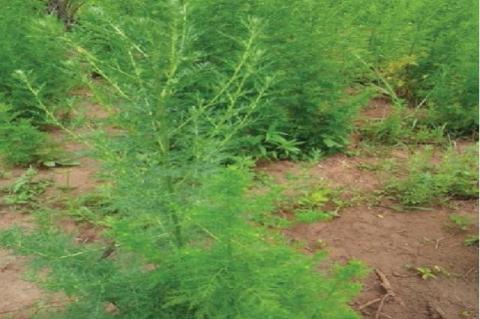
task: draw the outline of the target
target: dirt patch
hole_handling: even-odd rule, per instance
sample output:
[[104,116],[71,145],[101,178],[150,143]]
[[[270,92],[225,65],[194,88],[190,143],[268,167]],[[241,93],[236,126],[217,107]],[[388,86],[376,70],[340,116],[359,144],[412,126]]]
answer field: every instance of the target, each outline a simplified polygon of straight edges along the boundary
[[26,316],[29,308],[33,307],[42,297],[42,291],[32,283],[22,280],[21,276],[25,270],[24,266],[26,262],[25,258],[15,256],[4,250],[0,250],[0,281],[2,284],[2,289],[0,289],[0,318],[7,318],[13,315],[13,318],[27,318]]
[[27,258],[13,255],[12,253],[6,250],[0,250],[0,281],[1,285],[0,294],[0,318],[11,319],[27,319],[40,312],[47,311],[53,308],[57,309],[65,304],[66,300],[64,295],[47,293],[34,284],[23,279],[23,276],[26,270]]
[[4,210],[0,210],[0,231],[9,229],[15,226],[21,227],[25,229],[34,229],[34,224],[33,219],[30,215],[19,212],[9,212]]
[[392,104],[388,98],[382,97],[378,97],[371,100],[367,106],[361,111],[360,116],[360,123],[367,119],[371,120],[373,119],[378,120],[386,118],[391,114],[393,109]]
[[[311,171],[311,176],[327,180],[328,184],[333,187],[350,188],[357,188],[366,191],[371,191],[377,188],[381,185],[381,181],[376,176],[373,172],[365,171],[360,169],[360,165],[372,165],[378,162],[375,158],[368,158],[348,157],[343,154],[338,154],[318,163]],[[361,185],[361,187],[357,187],[357,185]]]
[[[296,241],[305,242],[305,252],[316,250],[319,242],[325,247],[333,261],[343,263],[351,259],[361,260],[372,270],[369,276],[365,279],[363,291],[351,306],[357,310],[368,302],[382,297],[385,292],[378,277],[373,270],[378,268],[386,275],[397,297],[386,302],[380,318],[411,319],[424,319],[441,318],[438,311],[446,318],[459,318],[474,319],[478,318],[478,255],[478,247],[465,247],[464,242],[466,236],[478,234],[478,201],[451,201],[447,207],[436,207],[429,211],[400,212],[381,207],[371,207],[365,203],[346,208],[341,213],[341,217],[329,222],[297,225],[285,231],[286,235]],[[363,165],[376,165],[382,160],[374,157],[350,157],[343,155],[336,155],[310,167],[306,175],[311,178],[345,190],[356,189],[359,193],[369,194],[381,189],[389,173],[359,169]],[[285,182],[287,175],[296,174],[302,171],[298,164],[290,162],[281,162],[259,167],[261,171],[271,175],[280,183]],[[458,232],[447,226],[452,213],[467,216],[475,222],[466,232]],[[439,274],[433,279],[422,279],[415,267],[440,267],[445,273]],[[407,161],[411,153],[402,149],[391,152],[390,157],[400,162]],[[363,308],[361,312],[364,318],[375,318],[379,302]]]
[[[453,232],[446,227],[450,210],[444,208],[429,212],[400,213],[380,208],[370,208],[361,206],[348,208],[342,213],[341,217],[329,223],[321,223],[309,225],[299,225],[287,231],[287,235],[297,240],[305,241],[309,247],[313,247],[318,240],[326,243],[329,254],[335,261],[344,262],[351,259],[360,259],[371,269],[381,269],[388,277],[397,295],[403,301],[404,306],[398,302],[390,302],[385,305],[384,312],[395,319],[420,318],[429,319],[428,304],[435,303],[451,318],[460,318],[461,313],[468,312],[473,315],[468,318],[477,318],[478,308],[478,248],[463,246],[466,234]],[[364,283],[364,290],[355,303],[357,307],[381,296],[383,292],[377,277],[372,273]],[[432,267],[439,266],[450,275],[440,275],[435,279],[423,280],[412,267]],[[477,216],[478,205],[476,201],[461,203],[465,210],[472,218]],[[377,304],[364,310],[365,318],[373,318]],[[478,231],[478,217],[474,227]]]

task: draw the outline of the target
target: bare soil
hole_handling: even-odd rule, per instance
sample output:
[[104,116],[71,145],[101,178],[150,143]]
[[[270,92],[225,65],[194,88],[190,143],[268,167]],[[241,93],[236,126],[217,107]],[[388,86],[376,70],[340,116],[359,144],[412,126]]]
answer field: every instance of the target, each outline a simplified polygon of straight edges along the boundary
[[[382,297],[386,293],[374,270],[378,269],[385,274],[397,297],[388,299],[378,318],[413,319],[456,318],[478,318],[478,247],[467,247],[462,243],[468,234],[478,234],[478,201],[453,201],[447,205],[435,207],[428,211],[411,211],[401,212],[385,207],[378,207],[362,203],[344,209],[339,217],[330,222],[297,225],[285,231],[285,234],[294,240],[305,242],[305,251],[309,252],[317,249],[319,242],[325,245],[331,259],[342,264],[352,259],[362,260],[371,270],[369,276],[365,279],[363,291],[351,306],[359,310],[365,318],[376,318],[379,301],[367,307],[361,307],[369,302]],[[368,195],[380,189],[389,174],[359,169],[361,164],[371,165],[382,159],[372,157],[348,157],[344,155],[337,155],[327,159],[310,168],[307,175],[313,180],[343,189],[345,193],[352,193]],[[285,176],[300,172],[299,164],[284,161],[265,165],[259,169],[273,176],[281,183],[286,180]],[[458,232],[448,226],[448,216],[452,213],[468,216],[476,222],[467,232]],[[415,267],[440,267],[446,272],[434,279],[422,279]],[[397,160],[408,160],[408,154],[403,150],[393,150],[389,156]]]

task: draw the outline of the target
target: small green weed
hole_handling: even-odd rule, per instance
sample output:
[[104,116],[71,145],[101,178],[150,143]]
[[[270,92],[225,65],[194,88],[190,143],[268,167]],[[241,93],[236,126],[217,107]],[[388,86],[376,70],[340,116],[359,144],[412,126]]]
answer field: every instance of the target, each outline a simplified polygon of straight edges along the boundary
[[432,279],[436,279],[436,276],[433,271],[430,267],[417,267],[416,270],[421,277],[421,278],[425,280]]
[[311,189],[304,191],[304,193],[294,205],[293,210],[295,214],[295,218],[297,222],[306,223],[312,223],[320,221],[327,221],[339,216],[338,213],[341,209],[349,204],[341,198],[339,191],[323,186],[316,186]]
[[46,133],[40,131],[32,124],[30,120],[18,118],[10,112],[11,108],[0,104],[0,150],[1,158],[7,165],[26,165],[36,163],[42,160],[48,159],[52,152],[52,145],[48,141],[48,137]]
[[4,198],[4,203],[8,205],[30,205],[35,204],[41,194],[45,191],[47,187],[51,185],[51,182],[46,180],[37,180],[37,171],[30,167],[27,171],[9,186],[7,190],[7,194]]
[[302,207],[321,207],[327,203],[330,199],[332,192],[329,188],[320,187],[312,190],[308,192],[298,200],[298,204]]
[[456,214],[453,214],[449,216],[449,220],[451,223],[452,227],[461,231],[466,231],[471,226],[473,222],[469,217]]
[[436,265],[432,267],[429,266],[417,267],[414,269],[423,280],[436,279],[439,275],[443,275],[447,277],[451,274],[442,267]]
[[310,210],[297,210],[295,213],[295,217],[298,222],[305,223],[313,223],[321,221],[327,221],[332,219],[336,216],[329,212],[324,211]]
[[467,236],[467,237],[464,241],[464,245],[469,247],[472,246],[478,246],[479,244],[479,236],[477,235],[469,235],[471,236]]

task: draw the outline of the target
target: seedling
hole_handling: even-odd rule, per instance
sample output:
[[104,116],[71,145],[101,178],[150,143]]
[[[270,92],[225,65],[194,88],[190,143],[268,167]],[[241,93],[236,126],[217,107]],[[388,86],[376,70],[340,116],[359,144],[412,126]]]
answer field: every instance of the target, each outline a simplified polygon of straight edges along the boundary
[[473,236],[468,236],[464,241],[464,245],[469,247],[472,246],[478,246],[479,244],[479,236],[477,235],[471,235]]
[[471,226],[473,222],[472,221],[469,217],[463,216],[456,214],[452,214],[454,215],[450,215],[449,218],[452,227],[457,229],[461,231],[465,231]]
[[450,275],[451,274],[442,267],[436,265],[432,267],[426,266],[420,267],[416,267],[415,270],[418,274],[423,280],[436,279],[438,275],[443,275],[449,277]]
[[427,267],[417,267],[416,270],[421,277],[421,278],[425,280],[432,279],[436,279],[436,276],[431,268]]
[[[298,222],[307,223],[312,223],[320,221],[327,221],[339,216],[337,212],[348,204],[336,195],[335,191],[326,187],[317,187],[309,191],[304,192],[304,194],[298,201],[294,210],[296,219]],[[331,210],[326,208],[327,205],[335,207]]]
[[302,207],[320,207],[327,203],[330,200],[331,190],[330,190],[326,188],[318,188],[304,195],[298,202]]

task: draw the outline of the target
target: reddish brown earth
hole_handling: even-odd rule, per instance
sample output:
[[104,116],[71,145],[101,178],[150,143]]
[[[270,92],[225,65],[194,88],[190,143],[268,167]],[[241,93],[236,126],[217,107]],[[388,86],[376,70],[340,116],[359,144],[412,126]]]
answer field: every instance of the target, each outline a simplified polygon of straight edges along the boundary
[[[305,242],[307,252],[317,249],[320,242],[326,249],[333,260],[342,263],[352,259],[362,260],[371,270],[370,275],[366,278],[362,292],[352,305],[356,309],[360,308],[364,318],[376,318],[379,302],[363,308],[366,303],[382,297],[385,293],[374,270],[378,269],[385,275],[397,297],[387,301],[379,318],[412,319],[457,318],[478,318],[478,247],[465,247],[463,241],[468,234],[478,234],[478,201],[454,201],[447,207],[436,207],[429,211],[414,211],[400,212],[384,207],[376,207],[361,202],[343,210],[340,217],[332,221],[298,225],[285,231],[286,235],[297,241]],[[358,169],[361,164],[374,164],[380,160],[374,157],[348,157],[343,154],[329,158],[308,169],[306,175],[314,181],[341,188],[345,194],[360,194],[371,196],[375,190],[380,190],[389,174]],[[275,177],[281,183],[286,181],[286,176],[298,174],[302,170],[299,164],[288,162],[279,162],[264,166],[260,169]],[[476,222],[467,232],[459,232],[447,227],[450,213],[468,216]],[[435,279],[423,280],[413,268],[439,266],[450,275],[440,275]],[[398,161],[405,161],[409,155],[403,150],[391,152],[390,156]]]

